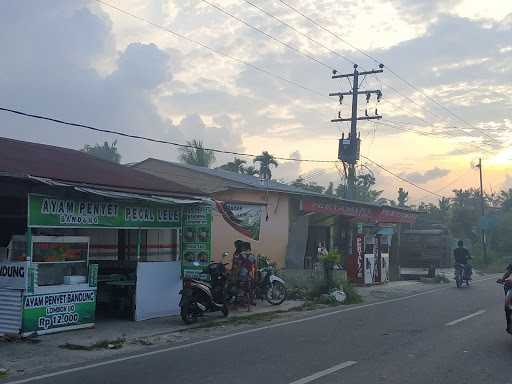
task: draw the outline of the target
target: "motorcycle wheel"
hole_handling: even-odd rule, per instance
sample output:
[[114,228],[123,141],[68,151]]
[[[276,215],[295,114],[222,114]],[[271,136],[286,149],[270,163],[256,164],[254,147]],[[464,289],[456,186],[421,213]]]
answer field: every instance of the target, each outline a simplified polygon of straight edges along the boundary
[[222,313],[224,317],[227,317],[229,314],[229,310],[227,304],[224,304],[221,310]]
[[271,283],[271,284],[268,288],[265,297],[267,301],[268,302],[272,305],[279,305],[283,303],[286,299],[287,293],[286,287],[280,282],[279,281],[275,281]]
[[187,325],[195,323],[197,320],[197,315],[190,310],[190,306],[182,306],[181,309],[180,314],[183,321]]

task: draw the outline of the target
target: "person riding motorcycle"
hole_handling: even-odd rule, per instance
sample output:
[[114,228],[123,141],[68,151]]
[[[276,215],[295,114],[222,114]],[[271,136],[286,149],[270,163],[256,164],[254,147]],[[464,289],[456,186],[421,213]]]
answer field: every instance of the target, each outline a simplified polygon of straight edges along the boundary
[[[498,283],[503,284],[506,298],[512,288],[512,264],[509,264],[506,269],[506,271],[502,277],[502,278],[498,280]],[[510,308],[510,304],[506,300],[505,305],[505,311],[507,326],[506,331],[512,335],[512,309]]]
[[453,252],[455,263],[463,265],[465,270],[466,276],[468,276],[470,280],[471,279],[472,271],[472,267],[469,263],[468,260],[472,259],[469,252],[464,246],[463,240],[459,240],[457,244],[458,246]]

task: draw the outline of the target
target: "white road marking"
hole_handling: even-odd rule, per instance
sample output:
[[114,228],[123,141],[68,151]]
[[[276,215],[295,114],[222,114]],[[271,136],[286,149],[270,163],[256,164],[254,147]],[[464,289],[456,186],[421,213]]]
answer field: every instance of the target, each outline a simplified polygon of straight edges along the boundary
[[[451,285],[445,287],[426,291],[407,296],[361,305],[324,313],[304,318],[265,326],[242,331],[185,344],[143,353],[123,357],[101,362],[86,365],[31,377],[14,381],[9,381],[5,384],[22,384],[59,376],[67,374],[109,365],[131,360],[194,347],[236,337],[259,332],[270,329],[277,328],[323,318],[334,316],[341,313],[354,311],[391,303],[398,302],[425,295],[442,291],[453,288]],[[496,279],[496,274],[495,276],[483,279],[475,280],[473,284],[485,281]]]
[[336,365],[332,367],[315,373],[311,375],[297,380],[290,383],[291,384],[306,384],[324,376],[328,375],[343,369],[351,366],[357,364],[357,362],[353,361],[347,361],[340,364]]
[[447,326],[452,326],[464,321],[483,314],[487,311],[483,310],[480,310],[476,312],[466,316],[460,318],[445,324]]

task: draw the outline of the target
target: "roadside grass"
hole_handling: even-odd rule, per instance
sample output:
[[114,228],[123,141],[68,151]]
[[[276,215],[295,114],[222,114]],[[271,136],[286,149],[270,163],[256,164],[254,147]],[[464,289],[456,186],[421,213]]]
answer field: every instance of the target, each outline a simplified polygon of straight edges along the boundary
[[6,369],[0,369],[0,380],[3,380],[8,378],[9,374],[8,375],[8,370]]
[[91,351],[101,349],[121,349],[126,341],[124,338],[117,338],[119,339],[109,340],[107,339],[98,341],[95,343],[90,345],[86,345],[70,343],[66,343],[59,346],[61,348],[70,350],[85,351]]

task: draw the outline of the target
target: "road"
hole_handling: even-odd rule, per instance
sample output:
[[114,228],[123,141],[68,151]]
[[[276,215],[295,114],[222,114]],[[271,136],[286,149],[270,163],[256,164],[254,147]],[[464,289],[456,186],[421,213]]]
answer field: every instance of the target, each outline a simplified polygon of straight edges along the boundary
[[227,334],[193,343],[170,347],[118,358],[114,361],[102,361],[34,378],[26,378],[12,383],[62,384],[77,383],[133,384],[138,383],[242,383],[247,384],[368,383],[512,383],[510,372],[512,353],[512,338],[505,334],[501,291],[492,278],[474,284],[469,288],[457,289],[452,285],[433,286],[430,291],[405,297],[353,307],[345,307],[287,322],[264,324],[232,334]]

